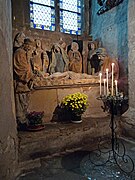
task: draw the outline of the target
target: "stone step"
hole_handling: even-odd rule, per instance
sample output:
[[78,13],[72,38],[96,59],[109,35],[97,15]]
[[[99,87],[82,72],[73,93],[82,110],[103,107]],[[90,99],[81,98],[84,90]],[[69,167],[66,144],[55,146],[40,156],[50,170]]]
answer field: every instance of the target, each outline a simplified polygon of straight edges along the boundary
[[108,115],[107,117],[101,118],[84,118],[82,123],[78,124],[70,123],[51,123],[45,124],[45,128],[43,130],[35,132],[28,132],[30,131],[22,132],[20,131],[18,135],[19,137],[19,162],[21,163],[27,161],[34,160],[39,158],[48,156],[59,153],[64,153],[77,148],[81,148],[89,144],[91,148],[91,149],[95,148],[100,138],[104,139],[111,136],[111,131],[109,126],[110,122],[110,118]]

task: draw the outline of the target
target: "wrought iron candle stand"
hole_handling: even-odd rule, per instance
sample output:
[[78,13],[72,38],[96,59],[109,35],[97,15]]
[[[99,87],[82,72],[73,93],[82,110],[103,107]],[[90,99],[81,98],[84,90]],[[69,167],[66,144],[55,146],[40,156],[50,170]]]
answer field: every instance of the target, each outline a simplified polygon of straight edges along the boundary
[[[132,159],[129,155],[126,154],[126,149],[124,143],[123,144],[122,140],[118,139],[116,133],[117,124],[115,118],[115,116],[119,115],[122,104],[126,103],[128,99],[127,97],[119,96],[102,96],[104,97],[99,97],[98,99],[103,101],[104,105],[103,109],[108,111],[109,112],[111,116],[110,123],[111,135],[111,139],[110,141],[107,145],[109,145],[112,147],[108,149],[106,149],[106,145],[105,145],[103,145],[101,141],[100,141],[98,145],[98,149],[94,151],[89,154],[89,159],[92,164],[96,166],[100,166],[105,165],[108,163],[113,163],[117,165],[122,171],[128,174],[132,173],[134,170],[134,163]],[[106,158],[102,158],[103,155]],[[103,161],[104,159],[104,163]]]

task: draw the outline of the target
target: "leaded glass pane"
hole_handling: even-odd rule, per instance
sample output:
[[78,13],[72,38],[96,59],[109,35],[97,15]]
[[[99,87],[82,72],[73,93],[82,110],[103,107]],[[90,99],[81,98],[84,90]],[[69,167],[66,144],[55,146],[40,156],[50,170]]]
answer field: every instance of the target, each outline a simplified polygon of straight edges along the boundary
[[30,18],[31,22],[30,26],[34,28],[48,30],[54,31],[55,29],[55,10],[52,8],[48,6],[41,5],[32,3],[30,3]]
[[78,13],[76,12],[81,13],[81,0],[69,0],[71,1],[67,0],[59,0],[60,4],[60,9],[66,10],[74,12]]
[[77,31],[77,25],[78,27],[77,20],[77,14],[76,13],[72,13],[67,11],[63,11],[63,28],[66,29],[71,29]]
[[[31,27],[41,29],[54,31],[55,29],[55,8],[54,4],[55,0],[30,0],[30,19],[31,21],[30,25]],[[66,33],[81,35],[81,0],[59,0],[60,8],[60,31]]]
[[66,0],[62,0],[61,4],[59,5],[61,5],[60,8],[63,9],[75,12],[77,12],[77,0],[71,0],[73,1]]
[[65,33],[74,34],[80,35],[81,33],[81,0],[59,0],[60,6],[60,31]]
[[74,13],[66,11],[61,10],[60,13],[60,31],[65,33],[74,34],[80,35],[81,33],[81,15],[79,15],[76,13]]
[[31,0],[32,2],[44,5],[53,6],[54,8],[54,0]]

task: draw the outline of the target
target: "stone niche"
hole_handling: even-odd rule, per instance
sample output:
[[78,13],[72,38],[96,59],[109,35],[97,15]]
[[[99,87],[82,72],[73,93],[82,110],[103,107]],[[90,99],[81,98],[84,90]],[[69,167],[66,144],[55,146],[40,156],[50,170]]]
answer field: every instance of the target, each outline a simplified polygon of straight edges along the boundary
[[96,117],[94,118],[101,117],[105,117],[106,115],[106,113],[104,113],[101,107],[103,105],[101,101],[96,98],[99,96],[99,89],[100,91],[99,84],[99,77],[93,77],[90,75],[85,75],[90,77],[92,78],[86,79],[76,79],[72,80],[70,79],[64,80],[64,84],[62,84],[62,79],[60,79],[61,84],[57,85],[58,82],[55,79],[53,87],[52,85],[40,86],[36,85],[34,89],[31,93],[29,107],[29,111],[45,111],[44,122],[49,122],[54,120],[58,120],[57,113],[55,114],[56,111],[58,106],[61,102],[61,101],[66,95],[78,92],[81,92],[87,94],[88,96],[89,107],[88,108],[83,115],[83,117]]

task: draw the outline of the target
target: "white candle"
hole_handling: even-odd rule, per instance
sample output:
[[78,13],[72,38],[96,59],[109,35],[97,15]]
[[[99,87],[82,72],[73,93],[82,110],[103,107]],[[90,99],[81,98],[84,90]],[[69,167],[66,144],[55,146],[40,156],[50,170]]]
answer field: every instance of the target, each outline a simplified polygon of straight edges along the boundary
[[100,79],[100,97],[102,93],[101,90],[101,84],[102,78],[101,80],[102,76],[102,73],[99,73]]
[[109,95],[109,91],[108,82],[108,71],[110,70],[106,69],[106,75],[107,87],[107,95]]
[[114,92],[113,94],[114,86],[114,65],[116,64],[112,63],[112,89],[111,92],[112,90],[111,94],[113,96]]
[[119,81],[115,80],[115,86],[116,96],[118,95],[118,91],[117,82]]
[[106,96],[106,79],[103,79],[104,83],[104,96]]

